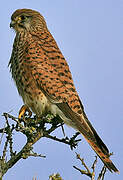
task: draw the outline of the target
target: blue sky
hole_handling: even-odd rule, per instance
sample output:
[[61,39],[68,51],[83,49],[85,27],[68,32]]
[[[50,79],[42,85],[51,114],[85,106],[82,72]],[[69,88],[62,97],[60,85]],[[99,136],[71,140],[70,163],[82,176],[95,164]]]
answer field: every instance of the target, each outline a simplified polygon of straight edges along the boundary
[[[45,17],[49,30],[55,38],[71,69],[75,85],[82,101],[89,119],[112,153],[114,152],[112,159],[120,171],[120,175],[107,173],[104,179],[121,180],[123,176],[123,135],[122,130],[123,120],[123,86],[122,79],[123,75],[122,71],[123,67],[123,38],[122,34],[123,30],[123,4],[123,0],[105,0],[101,1],[95,0],[91,1],[87,0],[51,0],[38,0],[34,1],[22,0],[21,1],[15,0],[9,1],[5,0],[1,2],[0,11],[0,20],[1,24],[0,33],[0,47],[1,51],[0,56],[0,79],[1,85],[0,96],[1,100],[0,107],[0,114],[12,110],[13,115],[17,116],[19,109],[23,103],[17,92],[16,88],[7,67],[10,58],[14,36],[14,32],[9,27],[11,14],[18,8],[31,8],[37,10]],[[45,139],[41,139],[34,147],[34,150],[47,156],[47,159],[33,158],[19,161],[13,168],[8,171],[3,180],[22,180],[30,180],[34,175],[39,179],[47,180],[49,175],[55,172],[59,172],[64,180],[87,179],[89,178],[82,176],[78,172],[74,170],[72,166],[75,165],[81,167],[75,156],[75,152],[78,152],[83,157],[90,167],[94,160],[95,154],[83,138],[82,141],[76,150],[72,151],[68,146]],[[19,149],[25,143],[25,139],[22,135],[17,135],[15,148]],[[65,127],[65,131],[67,135],[74,132],[71,128]],[[98,161],[97,173],[99,171],[102,165],[101,161],[99,159]],[[59,129],[56,133],[61,137],[61,130]],[[3,119],[1,115],[0,119],[2,124]]]

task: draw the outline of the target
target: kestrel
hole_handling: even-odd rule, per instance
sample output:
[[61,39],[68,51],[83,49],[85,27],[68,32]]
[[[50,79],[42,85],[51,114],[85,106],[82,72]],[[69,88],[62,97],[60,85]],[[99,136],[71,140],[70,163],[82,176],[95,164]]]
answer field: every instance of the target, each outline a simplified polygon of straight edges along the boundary
[[72,127],[81,133],[106,166],[110,171],[119,172],[118,170],[109,158],[109,150],[100,138],[85,114],[83,106],[75,88],[72,77],[69,67],[56,42],[51,34],[48,29],[45,21],[43,16],[38,12],[34,10],[28,9],[18,9],[12,14],[10,27],[14,29],[16,33],[11,58],[9,63],[11,72],[19,93],[22,97],[24,103],[26,107],[30,109],[39,117],[46,114],[50,112],[55,116],[58,115],[63,121],[63,122]]

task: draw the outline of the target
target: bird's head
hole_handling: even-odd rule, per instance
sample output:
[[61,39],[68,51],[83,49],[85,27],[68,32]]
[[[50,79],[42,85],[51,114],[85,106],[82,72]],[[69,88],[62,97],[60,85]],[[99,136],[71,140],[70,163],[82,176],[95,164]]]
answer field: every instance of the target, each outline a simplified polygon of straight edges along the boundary
[[42,15],[38,12],[34,10],[28,9],[19,9],[17,10],[12,14],[11,19],[10,27],[14,29],[15,29],[16,32],[29,31],[45,30],[47,28],[46,23]]

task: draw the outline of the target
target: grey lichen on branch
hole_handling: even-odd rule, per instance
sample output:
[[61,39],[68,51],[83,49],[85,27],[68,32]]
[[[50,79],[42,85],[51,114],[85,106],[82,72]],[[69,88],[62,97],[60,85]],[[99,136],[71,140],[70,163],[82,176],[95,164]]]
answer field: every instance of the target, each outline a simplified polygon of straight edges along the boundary
[[[80,133],[76,133],[72,138],[65,137],[61,139],[55,136],[52,136],[51,133],[55,131],[57,128],[62,127],[62,131],[63,129],[63,123],[59,117],[54,117],[50,114],[44,117],[40,118],[36,118],[36,116],[32,117],[31,118],[25,115],[23,118],[19,119],[7,113],[3,113],[3,114],[5,121],[5,127],[1,128],[0,131],[1,135],[0,142],[0,147],[2,143],[3,145],[3,150],[1,155],[0,156],[0,179],[2,179],[3,175],[13,166],[21,159],[25,159],[29,157],[29,156],[38,157],[45,157],[44,155],[38,154],[35,152],[33,152],[33,145],[40,139],[44,137],[51,139],[55,141],[61,142],[70,146],[71,149],[76,148],[77,145],[80,140],[81,139],[76,140],[76,139],[79,134]],[[13,148],[13,132],[16,133],[21,133],[25,136],[27,140],[26,143],[19,152],[14,151]],[[2,142],[4,135],[6,138],[5,142]],[[48,128],[46,124],[50,124],[50,128],[48,125]],[[9,158],[8,155],[8,151],[9,153]]]
[[49,180],[63,180],[60,175],[59,173],[55,173],[49,176]]

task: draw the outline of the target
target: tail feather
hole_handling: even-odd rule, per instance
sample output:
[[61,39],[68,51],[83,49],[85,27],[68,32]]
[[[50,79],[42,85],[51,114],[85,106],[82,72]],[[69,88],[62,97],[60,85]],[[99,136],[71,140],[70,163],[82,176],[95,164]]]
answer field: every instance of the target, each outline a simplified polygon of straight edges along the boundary
[[108,169],[112,172],[115,171],[113,172],[119,173],[118,169],[117,169],[110,159],[109,156],[110,155],[104,154],[104,153],[98,145],[90,140],[89,140],[85,137],[87,141],[90,145],[92,148],[103,162]]
[[89,139],[87,135],[86,137],[80,129],[80,131],[85,138],[92,148],[96,153],[108,169],[112,172],[115,171],[113,172],[119,173],[119,171],[118,170],[110,159],[109,157],[110,155],[109,156],[109,151],[108,149],[101,139],[98,135],[96,131],[93,127],[89,120],[88,119],[84,111],[83,105],[82,104],[80,100],[79,100],[81,107],[82,108],[85,120],[85,121],[91,129],[93,133],[93,137],[90,141],[90,137]]
[[[115,172],[119,173],[118,169],[115,166],[112,162],[109,157],[109,151],[108,149],[101,139],[98,135],[96,131],[93,127],[89,120],[88,119],[85,113],[84,114],[84,109],[80,100],[81,109],[82,107],[82,112],[83,112],[81,116],[76,113],[73,111],[72,110],[68,104],[69,103],[57,103],[57,106],[64,114],[66,118],[64,118],[62,117],[65,123],[66,123],[74,128],[80,132],[85,138],[92,148],[100,158],[108,169],[112,172],[114,171]],[[66,120],[67,117],[68,120],[69,118],[69,124]]]

